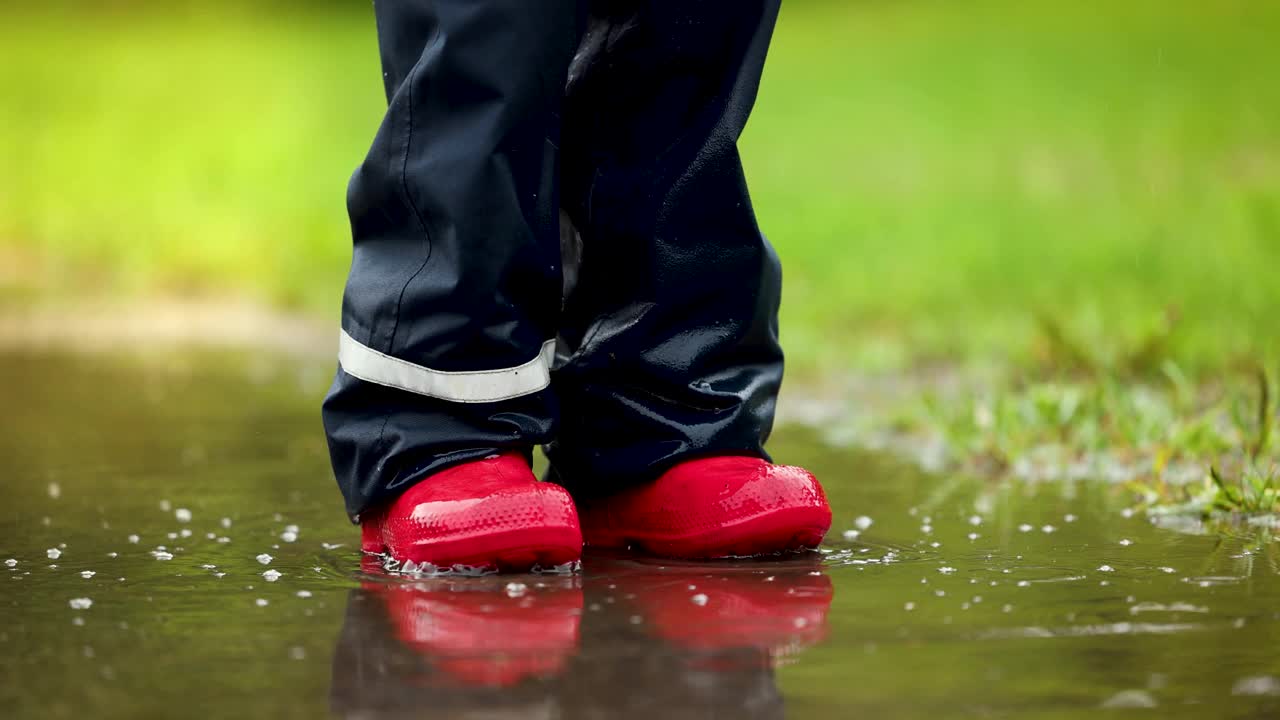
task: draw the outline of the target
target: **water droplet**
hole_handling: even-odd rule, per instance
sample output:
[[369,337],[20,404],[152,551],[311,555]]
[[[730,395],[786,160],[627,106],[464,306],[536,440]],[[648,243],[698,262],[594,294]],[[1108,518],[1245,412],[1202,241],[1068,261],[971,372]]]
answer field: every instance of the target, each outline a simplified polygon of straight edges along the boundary
[[136,534],[132,534],[127,537],[127,541],[131,544],[138,544],[140,541],[140,537]]
[[1114,572],[1114,567],[1105,564],[1098,567],[1097,570],[1100,572]]
[[271,563],[274,558],[271,555],[264,553],[257,555],[255,559],[261,564],[266,565]]
[[265,607],[270,603],[265,599],[259,598],[255,600],[255,604],[259,607]]
[[179,508],[174,511],[175,518],[180,522],[185,523],[192,521],[192,512],[186,508]]
[[873,523],[873,519],[865,515],[855,518],[854,524],[857,529],[861,531],[867,530]]
[[90,598],[85,597],[83,598],[74,598],[69,601],[69,605],[72,609],[81,610],[88,609],[92,606],[93,602]]
[[95,571],[89,570],[85,570],[80,573],[81,577],[85,579],[90,579],[96,574]]
[[268,582],[274,582],[278,580],[282,575],[278,570],[270,569],[263,572],[262,575]]
[[308,598],[312,597],[312,592],[307,590],[299,590],[296,594],[297,597],[302,598]]
[[1257,696],[1280,697],[1280,679],[1273,676],[1254,676],[1243,678],[1235,683],[1232,689],[1232,694],[1238,696]]
[[696,605],[701,606],[705,606],[708,602],[709,598],[706,594],[699,593],[691,596],[691,602]]
[[1125,690],[1117,693],[1102,703],[1101,707],[1106,708],[1156,708],[1158,704],[1154,697],[1144,690]]
[[505,591],[508,597],[520,597],[526,594],[528,589],[524,583],[516,582],[510,582],[505,587]]
[[46,552],[48,558],[53,559],[57,559],[61,556],[62,552],[57,548],[49,548]]

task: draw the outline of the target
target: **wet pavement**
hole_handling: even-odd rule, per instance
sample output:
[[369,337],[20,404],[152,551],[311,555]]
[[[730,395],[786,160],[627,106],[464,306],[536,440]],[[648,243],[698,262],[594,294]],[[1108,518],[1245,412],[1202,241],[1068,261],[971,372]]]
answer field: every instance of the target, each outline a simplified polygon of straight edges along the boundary
[[771,446],[779,459],[809,465],[826,483],[837,520],[823,552],[754,561],[677,563],[618,554],[590,554],[577,576],[399,577],[363,563],[328,470],[316,407],[327,382],[328,367],[213,353],[126,358],[13,353],[0,357],[4,405],[0,428],[0,710],[4,717],[404,717],[569,718],[796,717],[1069,717],[1149,711],[1191,717],[1265,717],[1280,714],[1280,545],[1262,528],[1199,535],[1157,526],[1124,508],[1128,496],[1103,483],[994,484],[977,479],[927,475],[889,457],[826,445],[807,428],[781,428]]

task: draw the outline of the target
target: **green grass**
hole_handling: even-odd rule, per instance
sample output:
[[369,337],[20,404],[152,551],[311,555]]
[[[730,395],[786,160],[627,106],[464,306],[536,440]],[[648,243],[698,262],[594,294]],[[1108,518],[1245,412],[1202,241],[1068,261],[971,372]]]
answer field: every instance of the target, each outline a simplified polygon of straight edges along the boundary
[[[939,359],[1035,366],[1055,353],[1043,317],[1080,338],[1103,358],[1160,331],[1172,313],[1178,319],[1164,352],[1194,374],[1217,371],[1240,358],[1274,357],[1280,307],[1280,198],[1280,6],[1272,3],[1129,0],[1100,7],[1063,1],[954,3],[934,0],[788,3],[778,29],[760,100],[743,148],[759,216],[787,265],[783,335],[798,372],[892,369]],[[378,123],[381,101],[373,23],[367,7],[291,14],[232,4],[182,10],[12,11],[0,29],[0,152],[8,176],[0,187],[0,278],[11,294],[241,295],[332,316],[349,255],[343,188]]]
[[382,101],[376,46],[368,13],[263,16],[233,9],[191,10],[183,13],[86,11],[19,15],[0,27],[1,150],[9,176],[0,190],[0,257],[25,270],[13,281],[56,294],[77,293],[202,295],[231,293],[324,313],[335,311],[350,252],[345,213],[345,184],[376,129]]
[[1270,400],[1272,382],[1266,373],[1226,375],[1220,382],[1193,385],[1173,363],[1166,363],[1160,378],[1122,380],[1109,373],[1015,383],[1005,381],[985,389],[968,387],[945,393],[925,391],[917,402],[905,402],[894,408],[891,424],[900,435],[933,437],[944,445],[946,470],[987,477],[1071,482],[1083,479],[1109,479],[1118,489],[1135,497],[1138,505],[1154,512],[1211,516],[1280,513],[1280,447],[1272,440],[1280,418]]
[[1192,367],[1220,367],[1224,358],[1252,354],[1272,339],[1280,286],[1271,279],[1280,259],[1280,88],[1271,71],[1280,65],[1280,6],[1259,2],[1174,2],[1064,3],[854,2],[785,16],[746,153],[762,215],[790,262],[789,339],[830,368],[854,357],[887,362],[960,352],[1035,360],[1041,350],[1038,317],[1048,315],[1105,350],[1129,346],[1161,324],[1172,308],[1181,320],[1169,351]]

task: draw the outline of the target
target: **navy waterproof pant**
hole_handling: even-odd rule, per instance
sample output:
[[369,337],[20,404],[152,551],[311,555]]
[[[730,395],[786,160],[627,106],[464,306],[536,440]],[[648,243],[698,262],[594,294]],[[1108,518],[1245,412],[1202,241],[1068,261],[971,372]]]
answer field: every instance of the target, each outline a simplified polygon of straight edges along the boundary
[[779,0],[375,0],[388,109],[367,157],[351,180],[347,197],[355,248],[343,304],[338,373],[322,409],[333,466],[352,518],[444,467],[506,450],[544,445],[552,465],[550,478],[583,498],[652,479],[677,461],[708,454],[764,455],[784,363],[778,342],[779,262],[756,223],[736,145],[753,106]]

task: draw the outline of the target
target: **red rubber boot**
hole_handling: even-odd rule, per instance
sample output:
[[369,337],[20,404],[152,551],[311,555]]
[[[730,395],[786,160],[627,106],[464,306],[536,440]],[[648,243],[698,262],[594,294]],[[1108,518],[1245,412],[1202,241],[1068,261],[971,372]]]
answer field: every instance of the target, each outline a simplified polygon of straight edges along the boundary
[[760,458],[729,456],[691,460],[677,465],[652,482],[582,506],[580,514],[586,544],[598,547],[633,548],[657,555],[676,558],[701,559],[760,555],[817,547],[830,527],[832,514],[821,487],[813,475],[800,467],[773,465]]
[[520,453],[508,453],[448,468],[414,485],[383,511],[362,520],[362,550],[372,553],[385,553],[399,561],[445,569],[454,568],[483,571],[526,571],[536,568],[547,569],[580,560],[583,542],[577,514],[569,494],[561,486],[538,481]]

